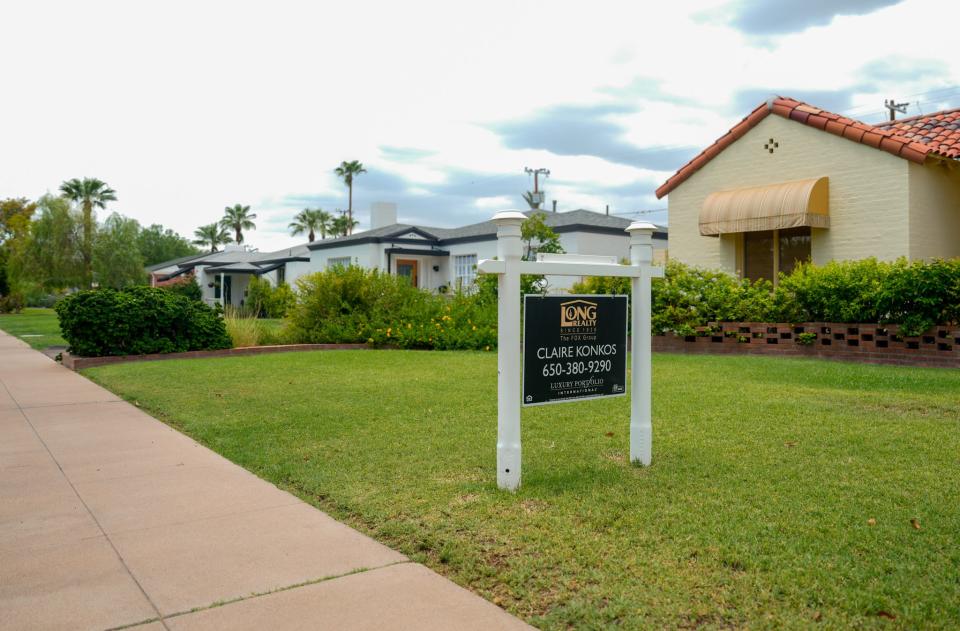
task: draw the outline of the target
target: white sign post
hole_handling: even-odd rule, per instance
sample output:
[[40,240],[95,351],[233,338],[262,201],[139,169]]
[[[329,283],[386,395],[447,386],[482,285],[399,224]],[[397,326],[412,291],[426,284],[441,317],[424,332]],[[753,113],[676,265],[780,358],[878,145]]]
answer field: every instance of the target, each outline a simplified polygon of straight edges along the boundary
[[626,230],[630,235],[631,265],[620,265],[615,257],[578,255],[540,254],[537,261],[522,261],[521,224],[528,218],[520,211],[501,211],[492,218],[497,225],[498,259],[479,261],[478,272],[498,275],[498,407],[497,480],[499,488],[513,491],[519,487],[521,476],[521,439],[520,422],[521,400],[520,278],[522,274],[547,275],[628,277],[632,279],[631,358],[632,373],[631,390],[630,460],[645,465],[650,465],[652,436],[651,409],[651,278],[663,276],[663,269],[652,265],[653,252],[652,237],[656,227],[648,222],[634,222]]

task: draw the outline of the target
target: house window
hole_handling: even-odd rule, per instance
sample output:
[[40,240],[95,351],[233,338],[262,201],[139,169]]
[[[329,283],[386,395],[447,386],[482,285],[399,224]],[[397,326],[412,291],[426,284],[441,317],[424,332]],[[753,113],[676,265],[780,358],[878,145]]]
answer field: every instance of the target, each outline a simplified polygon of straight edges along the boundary
[[468,288],[472,286],[476,277],[477,254],[470,254],[468,255],[456,255],[454,259],[455,285],[460,288]]
[[327,261],[327,269],[332,269],[336,267],[343,267],[345,268],[351,266],[351,257],[339,257],[329,258]]
[[809,261],[811,254],[811,229],[806,227],[779,230],[751,232],[744,233],[743,248],[743,276],[752,280],[765,279],[776,282],[780,274],[790,274],[798,263]]
[[277,286],[281,285],[281,284],[285,283],[285,265],[281,265],[277,270],[276,279],[277,277]]

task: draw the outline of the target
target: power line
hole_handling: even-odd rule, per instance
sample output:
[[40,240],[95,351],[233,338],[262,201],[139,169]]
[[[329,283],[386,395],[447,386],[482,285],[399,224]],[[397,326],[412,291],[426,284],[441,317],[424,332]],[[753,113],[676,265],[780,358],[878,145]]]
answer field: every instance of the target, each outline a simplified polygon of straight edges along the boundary
[[657,209],[647,209],[641,210],[629,211],[610,213],[610,214],[618,216],[625,215],[642,215],[653,214],[667,211],[667,208],[661,208]]

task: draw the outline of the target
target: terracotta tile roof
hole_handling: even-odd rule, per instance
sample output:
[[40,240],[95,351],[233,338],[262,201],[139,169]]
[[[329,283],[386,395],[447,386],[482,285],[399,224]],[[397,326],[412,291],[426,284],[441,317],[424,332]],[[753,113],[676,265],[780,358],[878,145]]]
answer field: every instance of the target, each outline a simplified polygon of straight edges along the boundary
[[727,147],[743,136],[771,113],[890,153],[916,163],[923,163],[929,154],[947,158],[960,159],[960,109],[902,120],[886,125],[872,125],[841,116],[793,99],[784,97],[776,97],[761,104],[729,131],[685,165],[656,190],[656,196],[661,199]]
[[960,160],[960,107],[930,114],[901,119],[878,126],[884,129],[892,131],[901,136],[931,147],[936,154]]

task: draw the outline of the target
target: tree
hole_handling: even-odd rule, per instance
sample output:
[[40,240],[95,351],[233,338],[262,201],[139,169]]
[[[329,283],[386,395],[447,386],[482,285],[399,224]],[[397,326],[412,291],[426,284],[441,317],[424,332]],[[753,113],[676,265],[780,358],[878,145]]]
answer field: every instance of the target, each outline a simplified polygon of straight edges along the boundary
[[343,161],[335,170],[336,175],[341,178],[348,187],[349,194],[347,215],[349,219],[348,225],[350,233],[356,224],[353,220],[352,209],[352,190],[354,178],[359,175],[367,172],[360,161],[354,160],[352,161]]
[[559,241],[559,237],[545,222],[546,214],[542,212],[535,212],[526,219],[521,226],[521,239],[526,243],[526,250],[524,256],[524,260],[531,260],[535,252],[550,253],[561,253],[565,252]]
[[539,210],[542,202],[540,201],[534,201],[533,192],[527,191],[522,194],[523,199],[528,205],[531,210]]
[[353,228],[360,222],[350,219],[348,215],[344,214],[335,218],[332,220],[330,232],[332,237],[337,237],[346,236],[352,233]]
[[243,230],[255,230],[257,225],[252,221],[258,217],[255,213],[250,213],[250,206],[245,206],[238,203],[231,207],[226,207],[224,217],[220,220],[220,225],[225,228],[233,230],[235,234],[234,241],[238,244],[242,244],[244,240]]
[[84,262],[82,251],[82,230],[83,218],[70,207],[69,201],[61,197],[46,195],[37,200],[38,214],[23,236],[15,239],[10,252],[10,276],[18,286],[31,285],[48,292],[79,286],[86,281]]
[[304,233],[308,233],[308,240],[311,244],[315,239],[315,233],[319,231],[321,234],[321,238],[325,238],[326,234],[330,227],[332,216],[321,209],[314,209],[306,208],[294,217],[294,221],[290,223],[288,227],[291,231],[291,235],[296,236]]
[[210,253],[217,252],[218,246],[233,242],[228,230],[218,223],[212,223],[201,227],[195,230],[194,234],[196,238],[193,243],[202,247],[210,247]]
[[189,241],[170,229],[164,229],[163,225],[154,224],[142,229],[137,237],[137,246],[146,266],[199,253],[201,251]]
[[[542,211],[533,213],[521,224],[521,239],[526,243],[524,260],[534,260],[536,252],[549,253],[565,253],[560,243],[559,237],[545,222],[547,215]],[[548,289],[546,278],[542,275],[521,275],[521,294],[546,293]]]
[[70,201],[80,205],[83,213],[82,226],[83,226],[82,255],[84,276],[83,281],[84,285],[88,287],[92,285],[92,253],[95,227],[94,208],[105,209],[107,202],[117,200],[115,191],[107,186],[105,182],[95,178],[87,178],[79,179],[75,178],[61,183],[60,190],[64,197]]
[[135,220],[113,212],[98,230],[95,240],[93,254],[93,263],[94,277],[99,286],[119,289],[133,285],[145,284],[146,274],[144,268],[144,260],[137,245],[138,237],[140,233],[140,224]]
[[0,248],[8,240],[27,231],[29,223],[37,208],[37,204],[24,198],[8,198],[0,202]]
[[11,198],[0,201],[0,296],[5,296],[11,293],[7,268],[10,253],[14,246],[14,240],[21,238],[29,232],[31,218],[36,210],[37,204],[23,198]]

